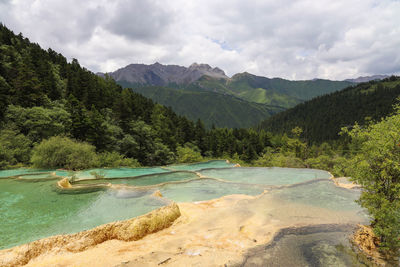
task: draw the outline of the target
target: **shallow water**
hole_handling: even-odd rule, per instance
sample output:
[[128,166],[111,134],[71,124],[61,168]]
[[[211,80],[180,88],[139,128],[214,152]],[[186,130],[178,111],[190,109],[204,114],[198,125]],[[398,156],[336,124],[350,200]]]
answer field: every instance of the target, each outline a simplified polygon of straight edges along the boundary
[[52,171],[50,170],[41,170],[37,169],[21,168],[17,168],[19,169],[5,170],[0,170],[0,178],[3,178],[16,176],[29,174],[42,173],[46,173]]
[[340,211],[360,211],[360,206],[354,201],[359,198],[360,190],[349,190],[335,186],[333,182],[329,180],[322,180],[299,185],[292,186],[271,192],[272,195],[280,200],[285,201],[319,207],[331,210]]
[[162,173],[142,176],[138,177],[124,178],[100,179],[92,180],[84,180],[78,181],[74,184],[86,184],[101,183],[124,184],[134,186],[144,186],[155,185],[164,183],[169,182],[175,182],[196,179],[200,178],[195,173],[189,172],[165,172],[167,173]]
[[263,188],[250,185],[236,184],[229,184],[222,182],[204,178],[198,180],[185,183],[175,184],[170,184],[160,187],[160,190],[163,196],[174,201],[179,202],[188,202],[208,200],[212,199],[219,198],[226,195],[236,194],[257,195],[263,193]]
[[203,169],[214,168],[225,168],[232,167],[236,164],[228,163],[227,161],[223,160],[213,160],[215,161],[201,162],[202,163],[188,164],[171,165],[164,167],[170,170],[174,170],[178,171],[182,170],[191,171],[198,171]]
[[[238,212],[243,213],[244,219],[249,212],[262,214],[261,218],[265,223],[278,222],[286,223],[301,219],[308,223],[316,223],[327,217],[334,221],[338,216],[343,218],[342,222],[360,222],[366,218],[361,209],[354,201],[359,195],[358,191],[338,188],[329,180],[330,174],[325,171],[306,169],[270,168],[233,168],[225,161],[211,161],[197,164],[168,166],[164,168],[146,168],[94,169],[76,173],[60,170],[43,170],[21,169],[0,172],[0,177],[23,175],[18,179],[6,178],[0,179],[0,213],[3,217],[0,221],[0,249],[10,247],[52,235],[77,232],[110,222],[134,217],[168,204],[170,199],[177,202],[187,202],[209,200],[232,194],[258,195],[267,190],[267,192],[254,201],[243,201],[237,207]],[[57,176],[64,177],[73,174],[79,179],[72,184],[83,188],[63,190],[56,187]],[[152,193],[159,189],[164,198],[153,197]],[[102,178],[96,180],[93,171]],[[112,188],[104,185],[109,183],[113,184]],[[202,177],[195,172],[199,171]],[[84,178],[89,180],[78,180]]]
[[201,174],[207,177],[217,178],[231,181],[236,182],[256,184],[269,185],[285,185],[299,183],[308,181],[316,179],[327,179],[331,177],[331,173],[322,170],[306,169],[277,168],[247,168],[242,167],[238,168],[213,169],[205,170],[200,171]]
[[109,222],[131,218],[148,212],[164,205],[164,202],[156,198],[150,196],[151,192],[140,194],[129,191],[115,191],[111,190],[82,194],[59,194],[55,189],[55,181],[27,182],[9,179],[1,179],[0,184],[0,212],[1,216],[0,225],[0,249],[10,247],[52,235],[67,233],[73,233],[94,227]]
[[158,167],[154,168],[111,168],[91,169],[74,173],[77,179],[92,179],[96,178],[96,176],[103,178],[114,178],[129,177],[133,177],[152,174],[168,172],[169,171]]

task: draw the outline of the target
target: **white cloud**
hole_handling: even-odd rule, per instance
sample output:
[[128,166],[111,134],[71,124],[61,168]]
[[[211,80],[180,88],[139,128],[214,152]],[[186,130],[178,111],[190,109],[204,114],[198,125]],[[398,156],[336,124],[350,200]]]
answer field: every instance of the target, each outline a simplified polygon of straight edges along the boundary
[[112,71],[131,63],[153,63],[176,64],[188,66],[193,62],[205,63],[222,68],[230,75],[245,71],[269,77],[281,77],[293,79],[308,79],[316,77],[335,79],[342,79],[363,75],[400,73],[400,15],[400,1],[386,0],[339,0],[335,1],[327,0],[285,0],[281,1],[261,0],[246,1],[236,0],[227,1],[213,0],[194,1],[174,0],[166,2],[161,0],[135,1],[119,0],[113,1],[99,0],[93,1],[19,0],[0,2],[0,16],[3,23],[17,32],[21,32],[31,40],[37,42],[45,48],[50,47],[62,53],[68,58],[78,58],[81,64],[94,71]]

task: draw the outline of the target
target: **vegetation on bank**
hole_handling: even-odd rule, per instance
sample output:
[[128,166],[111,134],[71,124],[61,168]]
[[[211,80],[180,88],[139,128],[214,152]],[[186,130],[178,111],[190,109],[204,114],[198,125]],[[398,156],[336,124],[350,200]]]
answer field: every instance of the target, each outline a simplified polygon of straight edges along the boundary
[[344,129],[343,133],[349,135],[355,152],[350,158],[349,165],[350,174],[354,181],[361,185],[363,189],[359,201],[360,205],[367,209],[372,218],[371,225],[375,235],[379,237],[380,241],[379,246],[384,254],[390,256],[399,256],[400,242],[400,106],[397,105],[395,114],[385,118],[377,123],[371,123],[364,126],[356,125],[350,130]]

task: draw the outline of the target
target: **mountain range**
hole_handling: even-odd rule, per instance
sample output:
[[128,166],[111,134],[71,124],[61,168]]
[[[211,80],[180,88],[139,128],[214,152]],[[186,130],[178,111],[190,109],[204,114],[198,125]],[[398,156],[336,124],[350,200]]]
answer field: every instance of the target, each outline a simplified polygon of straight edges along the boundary
[[[207,127],[211,126],[237,128],[254,126],[264,119],[272,115],[318,96],[334,92],[363,81],[381,79],[387,76],[379,76],[361,77],[352,80],[336,81],[320,79],[293,81],[280,78],[270,78],[254,75],[246,72],[236,74],[231,77],[227,76],[224,71],[217,67],[212,67],[207,64],[200,64],[194,63],[188,67],[173,65],[166,65],[155,63],[150,65],[140,64],[132,64],[107,74],[123,87],[129,88],[165,106],[169,106],[178,114],[187,116],[191,120],[201,119]],[[104,77],[106,73],[97,74]]]
[[[135,85],[147,85],[166,86],[172,84],[180,85],[183,84],[188,84],[198,80],[203,76],[207,76],[215,78],[229,79],[222,70],[218,68],[212,68],[207,64],[200,64],[194,63],[187,68],[182,66],[174,65],[163,65],[158,62],[150,65],[140,64],[131,64],[114,72],[108,74],[117,81],[123,81]],[[99,73],[101,75],[105,74]]]

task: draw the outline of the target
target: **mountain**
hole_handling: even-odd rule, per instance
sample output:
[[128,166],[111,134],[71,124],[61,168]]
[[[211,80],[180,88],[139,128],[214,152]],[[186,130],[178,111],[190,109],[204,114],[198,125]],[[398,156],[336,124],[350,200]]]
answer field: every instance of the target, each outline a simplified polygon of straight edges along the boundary
[[132,90],[159,103],[166,106],[171,106],[176,113],[183,115],[194,121],[200,119],[205,122],[205,125],[209,128],[213,125],[220,127],[237,128],[254,126],[264,119],[284,109],[279,107],[270,106],[246,101],[235,96],[205,91],[195,91],[153,86],[151,87],[137,87]]
[[[119,82],[123,82],[138,86],[143,85],[147,85],[166,86],[172,84],[179,85],[192,83],[205,75],[211,77],[216,78],[229,79],[222,70],[218,68],[213,68],[206,64],[200,64],[194,63],[188,67],[188,68],[176,65],[163,65],[157,62],[157,63],[149,65],[141,64],[132,64],[108,74],[114,79]],[[104,76],[104,73],[98,73],[99,76]]]
[[319,143],[325,141],[338,139],[341,128],[347,126],[352,126],[357,122],[362,124],[371,119],[377,120],[390,114],[393,110],[393,105],[399,102],[398,98],[400,95],[400,77],[392,76],[377,82],[373,80],[366,83],[360,83],[340,91],[321,96],[300,104],[292,108],[268,118],[259,125],[259,129],[263,129],[275,133],[290,133],[291,129],[299,125],[303,130],[303,136],[310,142],[315,142]]
[[353,79],[346,79],[345,81],[356,83],[368,82],[374,80],[380,80],[390,77],[387,75],[375,75],[371,76],[361,76],[357,78]]
[[[342,89],[354,83],[347,81],[334,81],[318,79],[303,81],[292,81],[279,78],[270,78],[254,75],[246,72],[233,75],[230,79],[220,68],[213,68],[206,64],[200,64],[194,63],[188,68],[176,65],[164,65],[156,63],[151,65],[137,64],[131,64],[114,72],[106,73],[124,88],[130,88],[159,103],[169,106],[177,113],[192,119],[201,118],[207,126],[214,125],[218,127],[246,127],[253,126],[271,115],[317,96]],[[104,72],[97,74],[104,77]],[[202,108],[197,107],[201,104]]]
[[[187,68],[182,66],[174,65],[163,65],[159,63],[149,65],[141,64],[131,64],[114,72],[106,73],[124,87],[157,86],[167,86],[173,88],[190,90],[205,91],[232,95],[250,102],[272,105],[276,105],[285,108],[289,108],[299,103],[317,96],[339,90],[353,84],[351,81],[335,81],[319,79],[300,81],[294,81],[277,78],[270,78],[254,75],[246,72],[233,75],[230,79],[223,71],[217,67],[213,68],[206,64],[200,64],[194,63]],[[105,73],[98,73],[101,77]]]

